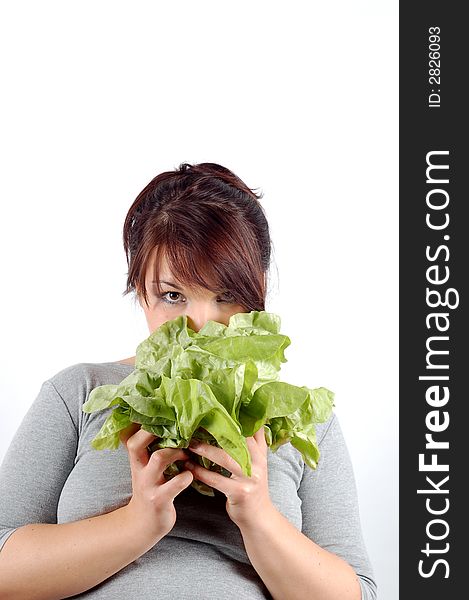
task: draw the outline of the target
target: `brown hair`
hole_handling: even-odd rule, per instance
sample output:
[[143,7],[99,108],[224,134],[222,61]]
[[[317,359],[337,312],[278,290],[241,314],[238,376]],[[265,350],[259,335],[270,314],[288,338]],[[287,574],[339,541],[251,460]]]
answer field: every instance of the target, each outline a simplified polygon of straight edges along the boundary
[[[232,172],[223,166],[213,163],[188,164],[183,162],[176,170],[158,174],[139,194],[128,211],[123,228],[123,241],[128,264],[127,285],[123,295],[134,292],[148,301],[145,279],[148,265],[155,252],[154,280],[158,283],[160,260],[164,255],[173,274],[179,283],[192,287],[200,286],[215,292],[229,293],[234,303],[242,305],[247,310],[265,310],[267,272],[270,264],[271,244],[268,223],[261,204],[262,193],[257,194]],[[160,285],[155,283],[158,294],[162,292]]]

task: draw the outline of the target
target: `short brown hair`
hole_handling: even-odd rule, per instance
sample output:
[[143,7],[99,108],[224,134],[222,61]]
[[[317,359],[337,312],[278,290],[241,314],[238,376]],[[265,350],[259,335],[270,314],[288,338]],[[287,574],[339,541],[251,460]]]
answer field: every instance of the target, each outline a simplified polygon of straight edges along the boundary
[[183,162],[177,169],[159,174],[140,192],[127,213],[123,229],[123,241],[128,264],[127,285],[123,295],[133,292],[143,296],[148,307],[145,277],[151,255],[155,252],[154,278],[159,294],[159,268],[162,255],[166,257],[170,268],[179,283],[194,287],[200,286],[215,292],[229,293],[234,303],[242,305],[247,310],[265,310],[267,278],[271,254],[271,242],[268,223],[263,209],[259,201],[263,195],[251,189],[229,169],[214,163],[187,164]]

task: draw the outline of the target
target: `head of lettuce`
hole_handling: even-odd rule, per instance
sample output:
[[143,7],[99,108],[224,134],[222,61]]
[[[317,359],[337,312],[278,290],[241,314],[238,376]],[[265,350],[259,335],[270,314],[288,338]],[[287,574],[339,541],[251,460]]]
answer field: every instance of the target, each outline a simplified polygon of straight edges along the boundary
[[[120,442],[119,433],[133,423],[141,424],[141,428],[157,437],[151,448],[187,448],[191,439],[196,438],[221,447],[239,464],[245,475],[251,476],[251,460],[245,438],[251,436],[263,425],[267,443],[273,452],[288,441],[300,452],[309,467],[316,468],[320,453],[316,443],[315,425],[328,419],[332,411],[334,394],[325,388],[308,389],[279,381],[280,364],[287,361],[283,353],[291,342],[287,336],[280,334],[280,316],[264,311],[252,311],[231,316],[228,326],[209,320],[198,333],[187,327],[187,317],[183,315],[164,323],[137,347],[134,371],[118,385],[103,385],[93,389],[83,407],[85,413],[112,409],[92,444],[95,449],[116,449]],[[191,483],[199,492],[213,496],[215,492],[208,486],[195,480]],[[220,470],[219,466],[203,457],[193,455],[204,467]],[[178,463],[174,463],[164,471],[169,478],[179,473]]]

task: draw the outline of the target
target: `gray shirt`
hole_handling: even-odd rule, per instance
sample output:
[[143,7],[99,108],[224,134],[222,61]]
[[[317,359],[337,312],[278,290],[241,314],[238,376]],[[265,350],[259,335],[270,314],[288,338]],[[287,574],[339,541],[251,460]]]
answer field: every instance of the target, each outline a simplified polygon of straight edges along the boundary
[[[102,384],[118,384],[134,370],[130,364],[110,363],[80,363],[64,369],[43,383],[39,393],[23,420],[11,443],[0,469],[0,550],[17,527],[33,523],[65,523],[105,513],[127,504],[132,494],[131,475],[127,451],[122,444],[115,450],[94,450],[91,443],[111,409],[91,414],[83,413],[81,409],[92,389]],[[185,599],[202,598],[252,600],[272,597],[250,562],[239,530],[226,513],[226,497],[216,490],[214,497],[204,496],[190,486],[175,497],[176,523],[172,530],[150,550],[108,579],[87,591],[73,597],[108,600],[136,595],[142,600],[152,600],[156,597]],[[276,453],[268,451],[268,473],[270,497],[276,508],[298,529],[317,544],[347,561],[356,572],[360,582],[363,600],[373,600],[377,597],[374,576],[362,537],[353,470],[337,417],[334,413],[328,422],[317,426],[317,437],[321,454],[316,471],[305,465],[300,453],[289,444],[282,445]]]

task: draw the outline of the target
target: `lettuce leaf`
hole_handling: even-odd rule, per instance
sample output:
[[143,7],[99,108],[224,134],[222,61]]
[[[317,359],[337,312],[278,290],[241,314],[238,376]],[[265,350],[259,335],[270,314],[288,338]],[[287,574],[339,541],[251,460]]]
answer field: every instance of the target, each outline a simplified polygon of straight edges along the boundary
[[[95,449],[116,449],[120,442],[119,433],[132,423],[140,423],[142,428],[158,437],[149,448],[187,448],[192,438],[200,439],[224,449],[240,466],[245,475],[251,476],[251,459],[245,440],[263,426],[267,443],[273,452],[288,441],[301,453],[308,467],[316,468],[320,453],[316,441],[315,424],[328,420],[334,405],[334,394],[325,388],[299,387],[279,381],[280,365],[286,361],[284,351],[291,343],[288,337],[280,333],[280,316],[264,311],[233,314],[227,326],[210,320],[198,333],[189,328],[185,314],[164,323],[137,347],[134,371],[118,385],[102,385],[92,390],[82,409],[87,414],[108,409],[110,413],[92,443]],[[192,458],[207,467],[229,475],[225,468],[190,452]],[[164,471],[169,479],[181,471],[182,461],[176,461]],[[214,496],[213,489],[195,479],[192,484],[200,493]]]

